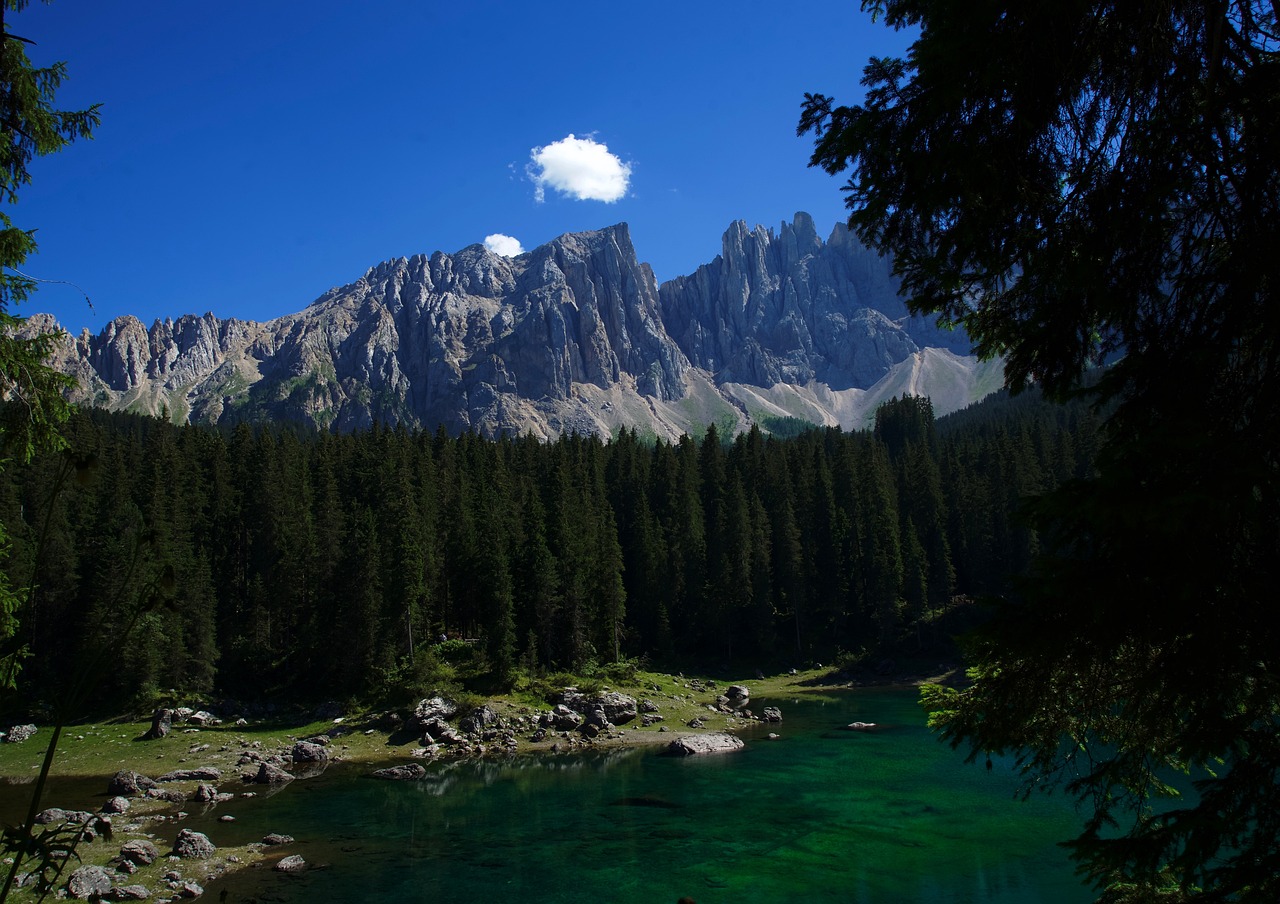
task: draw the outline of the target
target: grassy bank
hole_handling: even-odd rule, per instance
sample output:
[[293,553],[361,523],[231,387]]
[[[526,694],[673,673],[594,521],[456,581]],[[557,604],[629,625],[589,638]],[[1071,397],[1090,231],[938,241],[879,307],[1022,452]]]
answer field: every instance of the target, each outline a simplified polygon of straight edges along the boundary
[[[405,757],[418,744],[416,734],[391,731],[382,720],[382,710],[359,709],[346,712],[340,720],[320,719],[305,715],[252,721],[242,727],[231,724],[199,728],[176,725],[167,738],[142,740],[150,725],[149,720],[119,719],[69,726],[63,733],[54,772],[60,776],[101,777],[105,779],[123,768],[151,776],[174,769],[210,765],[222,769],[224,783],[238,775],[237,760],[246,749],[267,750],[291,747],[295,740],[321,734],[335,735],[330,751],[337,760],[374,763]],[[734,730],[750,720],[708,710],[729,684],[745,684],[755,700],[784,697],[816,688],[848,687],[849,682],[820,669],[756,678],[718,680],[702,675],[673,675],[641,670],[625,681],[580,681],[582,690],[614,690],[654,702],[664,721],[645,728],[636,720],[620,727],[618,737],[595,740],[595,744],[663,742],[672,731],[693,731],[686,724],[697,716],[705,722],[704,731]],[[22,782],[39,768],[49,730],[43,726],[31,740],[18,744],[0,744],[0,781]],[[503,717],[533,716],[549,707],[534,688],[524,687],[511,694],[486,698]],[[548,748],[555,740],[534,743],[527,732],[519,733],[517,753]],[[236,714],[215,713],[229,720]]]

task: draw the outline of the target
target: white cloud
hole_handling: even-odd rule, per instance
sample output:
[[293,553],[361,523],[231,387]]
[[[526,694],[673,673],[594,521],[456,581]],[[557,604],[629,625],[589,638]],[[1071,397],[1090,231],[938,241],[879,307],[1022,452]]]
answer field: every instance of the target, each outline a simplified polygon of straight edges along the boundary
[[608,151],[607,146],[590,138],[578,138],[570,133],[566,138],[531,150],[531,161],[526,170],[535,185],[535,199],[542,203],[547,187],[578,200],[596,200],[611,203],[625,197],[629,184],[631,165]]
[[498,233],[485,236],[483,244],[485,248],[491,252],[506,257],[513,257],[524,253],[524,249],[518,239],[507,235]]

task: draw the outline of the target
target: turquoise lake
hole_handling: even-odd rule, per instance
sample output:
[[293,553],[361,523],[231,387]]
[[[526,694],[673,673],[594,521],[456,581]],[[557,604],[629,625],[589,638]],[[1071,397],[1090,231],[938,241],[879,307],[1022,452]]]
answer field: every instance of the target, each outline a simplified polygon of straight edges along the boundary
[[[700,904],[728,902],[857,902],[871,904],[1092,901],[1057,842],[1075,835],[1080,819],[1062,798],[1037,796],[1025,802],[1013,799],[1017,783],[1009,768],[964,765],[962,755],[937,742],[925,726],[914,689],[852,691],[769,701],[784,711],[779,740],[767,740],[767,726],[745,733],[746,749],[726,756],[681,759],[661,756],[657,748],[434,765],[425,781],[401,783],[374,780],[355,770],[335,767],[319,778],[293,782],[271,798],[229,802],[183,822],[222,844],[241,844],[278,831],[298,839],[278,854],[300,853],[311,866],[301,875],[259,869],[210,885],[208,898],[245,902],[471,901],[672,903],[686,895]],[[840,727],[857,719],[882,726],[872,733],[841,731]],[[216,822],[226,812],[237,817],[234,823]]]

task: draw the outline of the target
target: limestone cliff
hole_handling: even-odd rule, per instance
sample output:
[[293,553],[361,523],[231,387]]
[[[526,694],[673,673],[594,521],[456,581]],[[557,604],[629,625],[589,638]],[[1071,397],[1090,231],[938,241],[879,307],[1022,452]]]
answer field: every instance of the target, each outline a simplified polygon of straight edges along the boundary
[[[145,326],[134,317],[119,317],[98,334],[67,339],[57,363],[80,379],[77,401],[213,423],[260,419],[293,421],[342,430],[382,423],[551,437],[567,431],[607,433],[625,425],[670,438],[715,422],[733,430],[753,421],[791,415],[817,423],[860,427],[885,386],[901,384],[909,372],[915,391],[937,391],[956,407],[981,395],[992,383],[991,373],[966,356],[967,339],[908,316],[887,262],[856,242],[841,225],[822,243],[808,214],[800,214],[777,233],[737,222],[724,234],[722,255],[692,274],[658,286],[650,268],[638,260],[626,224],[565,236],[511,259],[472,245],[452,255],[439,252],[383,262],[347,286],[331,289],[299,313],[262,323],[190,315]],[[52,328],[49,318],[35,317],[30,328]]]

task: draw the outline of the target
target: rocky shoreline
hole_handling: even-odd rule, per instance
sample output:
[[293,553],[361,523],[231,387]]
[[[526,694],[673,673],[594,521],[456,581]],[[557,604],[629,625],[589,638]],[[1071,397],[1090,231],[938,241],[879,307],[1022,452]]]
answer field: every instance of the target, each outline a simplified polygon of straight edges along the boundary
[[[194,804],[206,809],[275,792],[288,783],[317,776],[333,763],[360,764],[376,780],[422,780],[430,763],[533,754],[565,754],[638,745],[664,745],[671,755],[726,754],[745,746],[736,733],[750,726],[781,723],[784,714],[775,705],[753,710],[749,686],[678,676],[660,676],[628,693],[606,688],[585,692],[569,685],[542,709],[501,698],[466,707],[444,695],[425,698],[410,710],[367,714],[362,717],[335,715],[314,731],[273,738],[253,737],[254,725],[242,717],[228,724],[213,713],[193,708],[156,710],[141,747],[168,742],[172,767],[152,779],[136,769],[121,769],[106,782],[106,801],[97,812],[48,808],[37,821],[41,827],[80,833],[83,866],[58,881],[71,899],[143,900],[175,902],[200,896],[208,883],[239,869],[269,867],[287,872],[308,869],[303,857],[286,852],[291,837],[275,833],[245,847],[220,849],[207,836],[182,828],[166,857],[157,856],[175,824],[189,817],[182,807]],[[854,687],[849,681],[831,682],[830,676],[797,673],[767,682],[769,697]],[[151,862],[140,863],[138,851],[157,851]],[[29,872],[24,881],[33,885],[39,877]],[[38,732],[23,730],[25,744]],[[218,821],[234,821],[229,813]],[[185,766],[194,757],[200,765]]]

